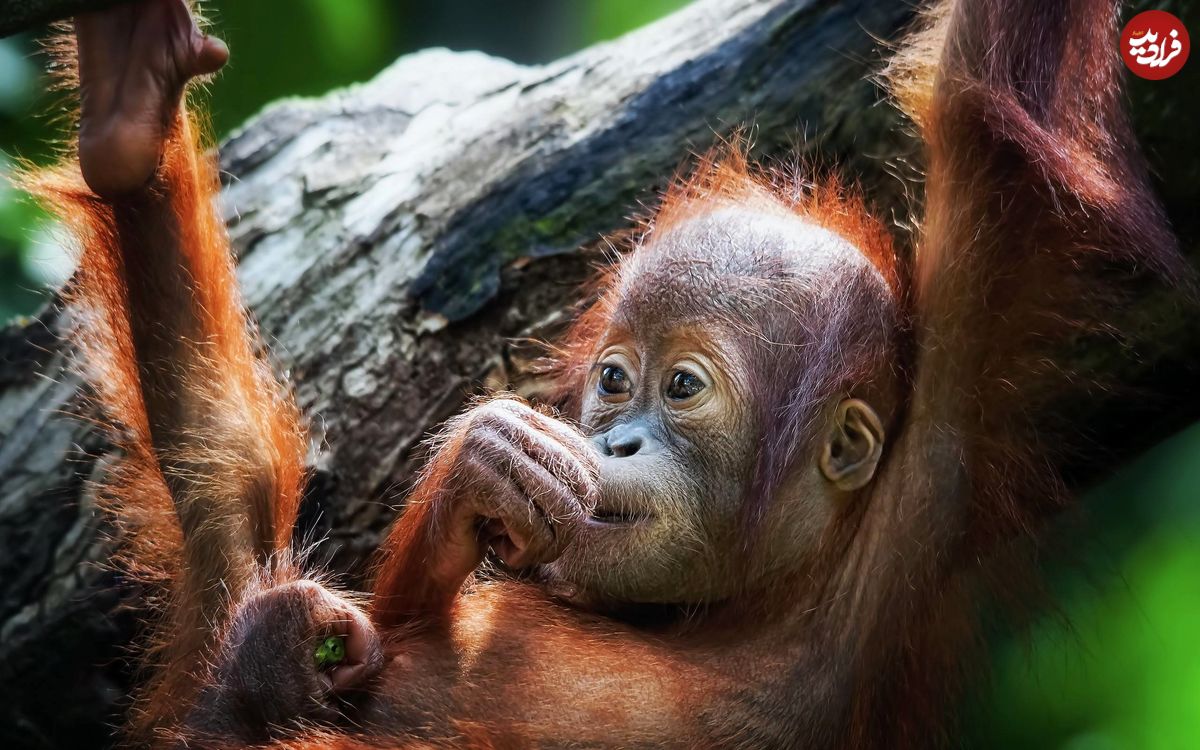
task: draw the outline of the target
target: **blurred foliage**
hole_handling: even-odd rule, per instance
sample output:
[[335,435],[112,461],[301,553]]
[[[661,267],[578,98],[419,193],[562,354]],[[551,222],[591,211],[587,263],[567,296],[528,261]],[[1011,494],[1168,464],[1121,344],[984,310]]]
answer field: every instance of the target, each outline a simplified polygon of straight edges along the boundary
[[[1037,623],[1032,632],[1002,640],[994,649],[993,682],[968,724],[973,748],[1060,748],[1064,750],[1151,750],[1200,747],[1200,501],[1200,425],[1195,425],[1161,444],[1125,468],[1086,498],[1090,518],[1059,533],[1059,545],[1078,549],[1081,556],[1059,570],[1051,589],[1062,611]],[[1066,538],[1083,532],[1083,540]]]
[[227,133],[270,101],[280,97],[318,95],[335,87],[369,78],[402,52],[402,36],[397,30],[402,28],[396,3],[385,0],[292,0],[288,2],[257,0],[250,2],[209,2],[203,7],[217,34],[227,42],[232,52],[230,63],[213,85],[213,124],[218,133]]
[[589,42],[615,38],[628,30],[642,26],[685,4],[682,0],[602,0],[598,2],[586,3],[584,32]]
[[[1095,551],[1086,566],[1069,566],[1053,584],[1064,612],[1036,624],[1032,633],[995,644],[994,685],[977,699],[967,724],[970,747],[1102,750],[1200,747],[1200,492],[1200,425],[1165,442],[1090,496],[1095,537],[1082,545]],[[218,133],[226,134],[271,100],[287,95],[313,95],[371,76],[400,54],[431,45],[479,49],[527,63],[546,61],[642,25],[684,4],[687,0],[457,0],[448,3],[413,0],[211,0],[204,8],[234,52],[229,67],[213,85],[213,122]],[[9,187],[0,184],[0,322],[33,311],[69,270],[40,212]],[[10,169],[15,156],[42,162],[49,155],[45,142],[59,132],[52,120],[37,114],[54,111],[29,38],[0,39],[0,150],[0,174]]]
[[38,240],[45,225],[44,216],[33,203],[13,188],[4,177],[13,169],[13,155],[19,153],[32,157],[41,155],[36,148],[29,147],[38,141],[39,131],[44,130],[31,114],[48,99],[41,86],[39,67],[27,58],[27,42],[19,39],[0,39],[0,168],[0,325],[16,314],[32,312],[44,300],[46,283],[53,284],[59,280],[39,278],[39,268],[35,261],[44,244]]

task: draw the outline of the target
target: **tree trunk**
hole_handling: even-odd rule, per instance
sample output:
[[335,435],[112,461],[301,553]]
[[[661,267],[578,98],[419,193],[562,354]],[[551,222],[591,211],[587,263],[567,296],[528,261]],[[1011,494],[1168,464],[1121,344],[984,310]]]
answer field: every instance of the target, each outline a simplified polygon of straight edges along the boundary
[[[757,155],[802,157],[858,177],[882,215],[906,216],[906,195],[919,195],[919,149],[867,76],[879,68],[877,38],[892,39],[911,18],[910,3],[888,1],[702,0],[657,24],[544,67],[521,67],[483,54],[430,50],[403,58],[368,83],[316,99],[282,101],[224,143],[221,162],[229,177],[223,204],[238,253],[244,293],[281,368],[289,372],[314,433],[313,483],[302,514],[303,532],[325,539],[319,546],[333,568],[357,579],[421,460],[421,440],[481,388],[501,386],[537,391],[523,369],[531,348],[520,339],[553,336],[579,298],[579,284],[603,257],[601,236],[629,225],[627,215],[650,203],[676,169],[745,122]],[[30,748],[103,746],[119,716],[130,679],[122,649],[132,639],[139,603],[104,562],[113,544],[83,487],[114,456],[90,428],[59,336],[63,322],[56,305],[28,323],[0,332],[0,551],[0,746]],[[1150,289],[1144,305],[1119,313],[1139,336],[1122,348],[1096,341],[1079,342],[1080,368],[1112,375],[1155,396],[1150,409],[1120,397],[1071,405],[1109,450],[1109,464],[1196,417],[1200,403],[1190,387],[1200,340],[1173,298]],[[1140,131],[1159,169],[1164,197],[1189,249],[1196,244],[1195,192],[1200,172],[1186,122],[1196,123],[1196,69],[1168,82],[1134,88]],[[1096,463],[1071,467],[1083,484],[1099,476]]]

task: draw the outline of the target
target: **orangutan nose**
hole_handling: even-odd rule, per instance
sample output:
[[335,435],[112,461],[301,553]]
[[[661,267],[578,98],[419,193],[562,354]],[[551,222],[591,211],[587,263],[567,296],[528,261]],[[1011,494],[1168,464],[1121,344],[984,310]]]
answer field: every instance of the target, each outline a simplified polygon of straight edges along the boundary
[[615,426],[605,433],[598,437],[598,447],[603,455],[619,458],[627,458],[645,451],[647,446],[652,442],[648,431],[645,426],[637,424],[624,424]]

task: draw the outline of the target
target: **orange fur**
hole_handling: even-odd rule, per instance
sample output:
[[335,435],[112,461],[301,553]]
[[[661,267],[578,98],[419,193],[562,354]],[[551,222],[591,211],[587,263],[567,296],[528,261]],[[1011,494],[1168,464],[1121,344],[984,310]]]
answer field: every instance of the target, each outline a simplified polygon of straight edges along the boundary
[[232,598],[256,575],[256,567],[273,565],[286,556],[303,483],[306,442],[297,411],[256,348],[255,337],[240,302],[227,235],[213,203],[219,187],[213,156],[206,154],[193,119],[181,113],[165,151],[159,173],[145,196],[111,204],[89,192],[73,159],[56,168],[24,175],[23,185],[59,217],[79,247],[78,269],[66,295],[77,327],[74,337],[82,353],[80,369],[110,425],[110,436],[125,455],[96,489],[123,534],[119,564],[131,575],[165,585],[167,603],[148,658],[156,670],[139,706],[138,734],[178,720],[177,709],[186,704]]
[[[895,297],[872,311],[862,289],[797,315],[780,347],[799,350],[844,377],[821,380],[814,403],[857,387],[908,325],[913,328],[912,374],[873,373],[901,390],[879,475],[832,516],[818,549],[819,564],[778,576],[758,601],[717,602],[646,627],[560,603],[539,586],[511,581],[459,590],[430,579],[432,504],[447,477],[432,469],[384,548],[373,615],[394,658],[362,704],[362,732],[348,736],[317,728],[276,745],[279,749],[421,747],[418,736],[453,737],[478,748],[550,743],[707,746],[919,747],[945,740],[948,711],[978,640],[980,609],[1011,577],[1014,545],[1035,537],[1042,520],[1069,499],[1056,468],[1063,436],[1038,421],[1039,411],[1063,385],[1050,348],[1092,312],[1087,303],[1121,294],[1081,271],[1097,263],[1110,272],[1148,268],[1171,280],[1179,274],[1174,241],[1153,198],[1120,102],[1111,5],[1101,0],[988,0],[944,5],[892,64],[893,91],[921,129],[930,150],[926,213],[915,256],[907,267],[897,263],[889,236],[857,197],[832,180],[810,186],[790,175],[753,171],[739,151],[704,159],[693,177],[676,185],[643,230],[652,233],[715,209],[794,212],[845,237],[879,270]],[[225,233],[212,209],[216,174],[183,116],[150,192],[136,201],[105,203],[86,192],[71,165],[29,180],[74,231],[84,251],[70,300],[78,315],[87,375],[127,457],[102,490],[132,539],[125,562],[163,572],[172,591],[138,737],[176,732],[237,599],[298,575],[287,553],[303,477],[304,440],[295,409],[260,358],[239,301]],[[617,303],[613,270],[601,276],[599,299],[580,316],[557,361],[574,393]],[[783,396],[764,405],[786,424],[762,437],[762,452],[784,445],[786,462],[770,467],[782,482],[811,423],[792,417],[795,366],[762,373]]]
[[1107,305],[1126,298],[1127,281],[1147,272],[1170,284],[1180,281],[1183,267],[1175,239],[1153,194],[1121,97],[1121,65],[1116,44],[1117,7],[1111,0],[993,0],[938,5],[886,72],[897,100],[918,126],[927,145],[925,214],[913,263],[914,373],[907,428],[913,436],[898,447],[905,474],[892,480],[907,490],[873,506],[864,518],[857,570],[874,570],[890,559],[896,572],[855,585],[855,596],[873,598],[886,617],[869,621],[856,631],[863,657],[850,745],[924,746],[930,743],[929,727],[945,728],[946,699],[954,695],[981,641],[977,622],[988,601],[1028,599],[1037,575],[1027,556],[1046,519],[1072,500],[1058,469],[1068,451],[1079,446],[1081,436],[1046,419],[1054,398],[1080,385],[1059,368],[1056,348],[1081,331],[1103,331]]
[[801,169],[763,168],[752,165],[746,155],[744,145],[733,142],[702,157],[687,179],[678,181],[667,191],[652,219],[646,223],[645,232],[664,232],[690,218],[727,206],[770,213],[783,211],[792,213],[841,236],[867,257],[888,282],[895,294],[901,292],[898,262],[890,232],[867,208],[859,191],[846,186],[835,172],[815,179],[802,173]]
[[[637,239],[612,242],[614,246],[646,244],[653,235],[664,233],[696,216],[724,208],[796,215],[838,235],[857,248],[881,274],[897,299],[907,299],[907,271],[900,263],[891,233],[867,208],[859,190],[847,186],[835,172],[816,178],[797,169],[759,167],[751,163],[742,142],[732,141],[705,154],[686,177],[675,180],[662,197],[653,213],[641,222],[637,230],[623,234]],[[622,263],[617,262],[599,271],[590,283],[585,299],[592,300],[578,315],[561,340],[550,347],[551,354],[535,365],[538,373],[552,376],[555,384],[549,399],[572,416],[578,407],[575,401],[594,356],[593,346],[613,314]]]
[[[748,619],[737,636],[701,619],[692,626],[732,651],[747,671],[766,671],[791,646],[802,652],[773,689],[796,700],[814,700],[833,680],[836,694],[818,718],[801,719],[788,741],[800,745],[848,747],[924,747],[949,741],[951,706],[981,645],[980,619],[989,602],[1024,594],[1034,573],[1024,556],[1046,519],[1071,500],[1057,467],[1078,436],[1046,422],[1047,407],[1073,384],[1056,362],[1056,348],[1077,331],[1103,329],[1104,303],[1123,298],[1126,280],[1147,271],[1172,284],[1183,274],[1176,244],[1153,194],[1121,101],[1114,6],[1106,0],[1073,0],[1063,3],[991,0],[940,4],[888,70],[896,99],[908,110],[928,144],[926,211],[914,256],[906,267],[897,264],[886,232],[832,182],[794,193],[791,180],[753,173],[740,154],[705,158],[693,177],[674,186],[643,231],[653,233],[714,209],[795,211],[853,241],[887,278],[912,329],[911,371],[887,457],[875,484],[846,509],[821,545],[822,564],[803,588],[779,599],[795,615],[790,632],[757,642]],[[561,374],[567,413],[594,358],[596,342],[615,313],[622,262],[599,275],[594,302],[584,310],[548,366]],[[556,661],[543,656],[531,635],[514,661],[559,675],[589,656],[568,650]],[[697,679],[702,700],[717,700],[722,661],[709,654]],[[719,704],[747,734],[775,729],[760,713],[738,716],[736,700]],[[688,649],[687,637],[673,632],[656,653],[673,670]],[[492,609],[490,620],[537,616],[538,605],[518,608]],[[645,664],[613,663],[614,680],[635,679]],[[776,706],[782,721],[805,715]]]

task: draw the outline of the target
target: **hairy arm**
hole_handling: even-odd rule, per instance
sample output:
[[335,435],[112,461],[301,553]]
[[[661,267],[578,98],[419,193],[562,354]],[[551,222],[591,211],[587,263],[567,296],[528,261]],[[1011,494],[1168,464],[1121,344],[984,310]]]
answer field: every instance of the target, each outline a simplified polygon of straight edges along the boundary
[[764,663],[764,643],[782,650],[784,638],[775,632],[773,641],[747,627],[726,637],[709,629],[705,644],[679,633],[650,634],[623,623],[581,611],[553,600],[536,586],[507,581],[473,586],[454,603],[451,629],[445,633],[428,630],[403,636],[390,647],[393,658],[361,719],[377,735],[408,734],[429,738],[446,737],[483,746],[698,747],[726,746],[734,736],[751,737],[760,727],[769,732],[775,724],[736,697],[755,693]]
[[644,743],[690,746],[715,739],[705,723],[709,703],[723,679],[716,659],[681,638],[656,638],[624,624],[553,601],[538,585],[511,581],[475,585],[472,577],[489,547],[511,569],[527,569],[553,561],[586,521],[598,492],[593,449],[577,429],[512,399],[494,399],[452,422],[384,547],[372,602],[372,620],[391,637],[393,659],[364,718],[384,732],[409,729],[471,741],[513,743],[517,746],[582,743],[615,746]]
[[1038,418],[1046,400],[1073,385],[1055,365],[1056,347],[1074,333],[1103,324],[1104,306],[1121,299],[1135,271],[1147,271],[1172,280],[1183,269],[1175,240],[1149,185],[1147,170],[1123,106],[1117,4],[1109,0],[951,2],[938,10],[931,29],[892,66],[897,93],[920,127],[927,144],[926,210],[914,276],[918,339],[915,417],[938,421],[954,432],[977,513],[969,520],[978,533],[1016,534],[1060,501],[1058,489],[1039,480],[1053,473],[1063,435]]
[[[489,547],[512,569],[529,569],[556,558],[584,519],[595,492],[587,442],[575,429],[512,399],[495,399],[453,421],[384,548],[370,609],[372,623],[347,632],[347,648],[372,672],[376,629],[385,655],[380,674],[337,708],[350,715],[344,731],[367,742],[425,740],[454,746],[710,746],[755,729],[765,714],[750,707],[738,712],[734,686],[746,687],[745,663],[761,664],[764,643],[778,653],[785,636],[763,633],[742,623],[737,633],[700,644],[681,629],[655,635],[554,599],[536,583],[512,581],[475,582],[474,574]],[[311,657],[311,622],[331,619],[318,613],[332,601],[325,589],[307,582],[267,590],[239,609],[212,682],[198,703],[183,734],[192,742],[256,741],[296,732],[269,732],[268,725],[286,726],[293,717],[336,720],[336,711],[312,711],[323,695]],[[254,685],[279,685],[268,695],[255,696]],[[753,675],[768,681],[778,673]],[[704,629],[710,639],[721,628]]]
[[957,0],[932,9],[928,28],[914,37],[895,59],[889,72],[893,91],[919,127],[927,147],[925,210],[911,284],[916,347],[911,402],[879,495],[865,515],[857,554],[860,573],[850,595],[861,605],[854,630],[860,681],[852,743],[924,747],[929,739],[920,730],[945,715],[947,695],[966,679],[962,666],[979,642],[979,621],[991,595],[1026,596],[1021,586],[1032,574],[1022,553],[1048,517],[1069,500],[1057,467],[1076,437],[1045,419],[1047,402],[1078,384],[1059,369],[1061,346],[1076,332],[1102,330],[1103,306],[1123,298],[1136,271],[1169,279],[1177,277],[1181,267],[1175,241],[1149,186],[1146,169],[1122,104],[1116,4],[1108,0]]
[[475,407],[446,426],[437,449],[410,496],[405,512],[392,528],[381,551],[372,604],[372,619],[381,627],[390,629],[416,625],[445,626],[463,585],[472,576],[490,547],[512,569],[530,568],[556,560],[589,514],[598,494],[595,453],[580,431],[513,398],[497,398]]
[[157,673],[142,700],[138,733],[175,723],[179,706],[186,705],[235,599],[287,549],[300,488],[306,443],[293,406],[261,358],[238,295],[228,241],[213,202],[219,186],[213,158],[205,153],[195,126],[180,101],[190,78],[219,69],[227,54],[222,45],[199,32],[184,0],[143,0],[76,18],[74,38],[59,42],[59,53],[77,58],[81,107],[77,157],[54,169],[28,176],[26,182],[74,232],[80,251],[77,273],[67,291],[84,373],[112,427],[111,436],[127,454],[98,491],[131,541],[123,554],[128,573],[168,581],[163,598],[169,602],[150,659]]

